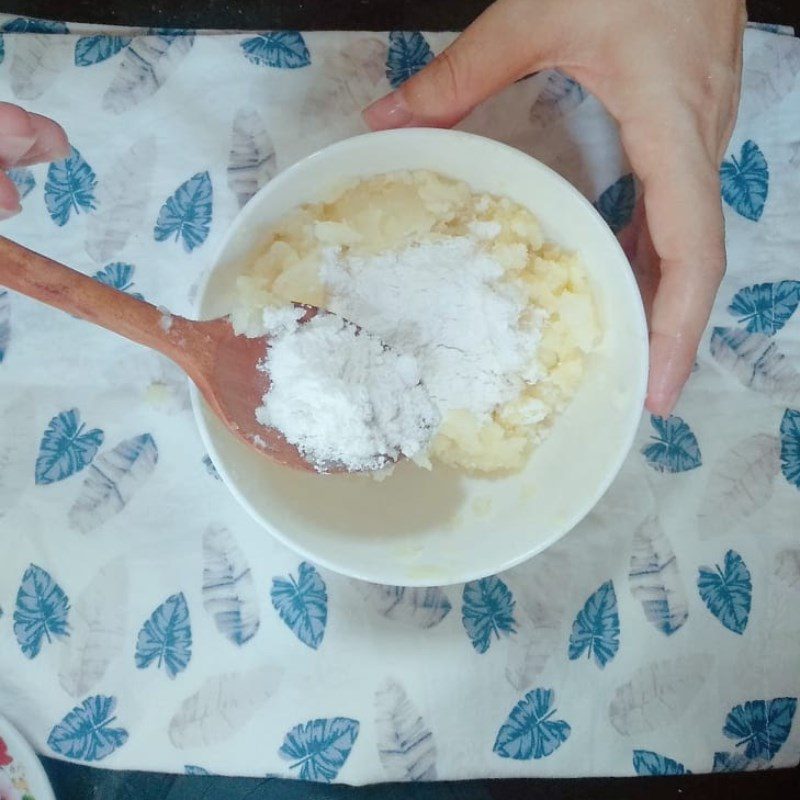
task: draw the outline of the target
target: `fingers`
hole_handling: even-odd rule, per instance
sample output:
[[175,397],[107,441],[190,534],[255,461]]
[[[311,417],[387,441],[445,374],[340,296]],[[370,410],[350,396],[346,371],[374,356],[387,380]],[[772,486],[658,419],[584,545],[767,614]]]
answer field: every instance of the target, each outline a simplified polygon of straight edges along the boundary
[[16,166],[24,166],[36,163],[53,161],[69,156],[70,148],[67,137],[62,127],[49,118],[33,113],[29,113],[31,124],[36,137],[32,146],[18,162]]
[[[69,154],[69,145],[63,129],[55,122],[38,114],[30,113],[19,107],[8,103],[0,103],[0,166],[4,169],[63,158]],[[18,193],[13,183],[6,175],[0,174],[0,219],[7,218],[19,212],[20,208]]]
[[0,220],[6,219],[15,215],[21,211],[20,200],[18,192],[13,182],[4,174],[0,171]]
[[[531,40],[531,4],[522,0],[501,0],[489,8],[449,47],[424,69],[404,83],[400,88],[369,106],[364,113],[365,122],[374,130],[410,126],[450,127],[466,116],[473,107],[497,91],[535,68],[536,57],[531,55],[533,48]],[[542,41],[552,42],[542,35]]]
[[699,341],[706,326],[725,268],[724,227],[719,190],[718,168],[702,143],[685,134],[682,139],[670,137],[661,142],[658,132],[645,128],[640,131],[623,131],[623,139],[632,145],[629,149],[632,165],[642,179],[647,222],[653,245],[660,261],[660,280],[653,301],[650,322],[651,341],[650,346],[651,366],[646,406],[653,413],[664,416],[670,414],[693,367]]
[[637,200],[630,224],[623,229],[618,236],[619,242],[630,262],[639,288],[648,322],[651,318],[653,304],[660,274],[659,260],[651,239],[645,215],[643,197],[640,196]]
[[[498,0],[441,55],[393,93],[376,102],[364,112],[365,122],[374,129],[409,126],[451,126],[465,116],[473,107],[515,79],[538,69],[560,66],[591,90],[617,119],[632,166],[643,183],[646,221],[642,236],[629,242],[658,266],[639,275],[646,301],[650,301],[651,369],[646,406],[656,414],[669,415],[688,376],[724,270],[724,237],[718,174],[719,125],[712,123],[730,121],[734,107],[698,97],[678,87],[705,85],[710,74],[705,63],[692,61],[693,49],[679,49],[680,38],[665,46],[663,37],[635,33],[648,29],[649,15],[644,11],[632,22],[628,20],[631,36],[620,40],[617,26],[607,12],[592,13],[596,3],[579,4],[584,13],[577,24],[564,10],[564,3],[526,0]],[[669,3],[655,21],[670,35],[677,20],[684,24],[682,7],[674,12]]]
[[30,113],[19,107],[8,103],[0,103],[0,164],[5,168],[30,164],[39,161],[48,161],[66,157],[70,151],[65,133],[59,125],[51,120],[38,114]]

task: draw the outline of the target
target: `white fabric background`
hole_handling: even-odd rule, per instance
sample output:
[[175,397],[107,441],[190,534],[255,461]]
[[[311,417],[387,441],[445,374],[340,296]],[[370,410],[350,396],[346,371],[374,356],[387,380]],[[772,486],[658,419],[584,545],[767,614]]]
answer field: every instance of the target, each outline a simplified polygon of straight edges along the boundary
[[[676,412],[698,437],[703,466],[677,475],[654,471],[640,452],[653,432],[648,417],[619,480],[591,516],[549,552],[501,577],[514,595],[518,633],[494,639],[485,655],[475,652],[461,623],[461,586],[445,589],[453,610],[436,626],[421,629],[402,605],[391,617],[356,583],[324,571],[329,617],[322,645],[314,651],[297,639],[269,603],[272,577],[296,573],[300,559],[268,538],[206,469],[181,374],[159,356],[20,296],[6,295],[11,335],[0,377],[0,709],[46,754],[51,728],[89,694],[116,697],[115,723],[129,733],[127,742],[100,763],[103,767],[177,771],[192,763],[221,774],[296,776],[277,751],[294,725],[317,718],[347,717],[360,721],[359,735],[336,779],[352,784],[393,778],[378,758],[375,694],[389,677],[401,685],[436,741],[435,775],[440,779],[504,776],[633,775],[632,750],[653,750],[696,772],[709,771],[717,751],[738,752],[722,730],[730,709],[748,700],[800,696],[800,576],[791,571],[800,563],[800,491],[775,473],[770,498],[744,522],[730,521],[713,537],[697,517],[704,503],[721,513],[732,498],[714,495],[710,481],[738,443],[757,433],[776,438],[789,400],[748,389],[710,355],[707,334],[692,378]],[[321,146],[364,130],[358,110],[390,88],[385,75],[386,33],[305,33],[312,64],[296,71],[256,66],[242,56],[243,34],[197,36],[191,50],[158,91],[121,115],[104,110],[101,97],[120,66],[120,55],[88,68],[73,65],[76,34],[47,36],[50,77],[43,77],[38,97],[22,100],[12,91],[14,60],[31,47],[31,34],[6,34],[0,97],[59,120],[103,186],[123,154],[139,141],[152,140],[155,158],[139,166],[134,180],[148,185],[142,224],[114,257],[97,263],[86,253],[87,214],[73,215],[64,227],[55,226],[42,201],[47,166],[32,167],[36,183],[19,217],[3,224],[2,234],[91,274],[112,260],[135,264],[134,291],[181,314],[191,314],[194,292],[238,203],[225,183],[233,118],[241,107],[254,107],[263,115],[281,170]],[[738,289],[765,281],[800,280],[800,83],[800,42],[788,36],[749,29],[746,36],[744,101],[728,155],[754,139],[769,163],[769,191],[762,218],[755,223],[725,206],[730,267],[712,317],[712,325],[738,325],[726,308]],[[573,106],[542,98],[531,121],[546,75],[518,83],[476,111],[463,127],[513,144],[555,167],[593,200],[627,170],[613,125],[592,97]],[[50,485],[34,484],[34,466],[42,434],[53,416],[72,407],[106,435],[101,453],[132,436],[149,432],[158,444],[159,464],[119,513],[87,535],[69,526],[68,512],[82,488],[86,471]],[[25,658],[13,633],[13,612],[22,575],[31,562],[45,569],[69,597],[72,634],[82,593],[84,610],[105,602],[114,658],[86,692],[73,698],[58,677],[70,638],[45,643],[35,659]],[[241,675],[264,666],[283,670],[280,686],[246,723],[219,744],[180,749],[168,738],[169,723],[180,704],[212,676],[230,675],[230,685],[246,686]],[[221,635],[202,606],[203,535],[211,525],[229,529],[251,568],[261,622],[257,634],[240,648]],[[669,637],[649,623],[629,587],[629,565],[635,532],[648,517],[656,517],[674,552],[689,619]],[[515,703],[536,686],[555,690],[556,715],[572,727],[568,740],[546,758],[516,761],[493,754],[494,739]],[[136,669],[134,654],[138,630],[160,602],[182,590],[191,615],[192,655],[188,667],[171,681],[161,668]],[[189,255],[175,242],[155,242],[152,233],[161,206],[184,180],[208,169],[215,193],[209,239]],[[741,554],[753,578],[752,610],[743,635],[729,632],[706,608],[695,587],[699,566],[721,564],[729,548]],[[615,584],[621,629],[619,652],[601,671],[593,659],[566,657],[572,622],[588,597],[607,579]],[[632,733],[623,734],[610,723],[609,706],[618,690],[640,671],[627,702],[642,706]],[[800,365],[800,319],[797,312],[774,338],[783,352]],[[772,766],[795,765],[800,758],[800,722],[796,719]],[[514,686],[508,678],[530,645],[544,654]],[[112,564],[114,590],[94,595],[98,573]],[[450,33],[425,35],[436,52],[452,39]],[[166,385],[167,401],[156,402],[148,388],[154,381]]]

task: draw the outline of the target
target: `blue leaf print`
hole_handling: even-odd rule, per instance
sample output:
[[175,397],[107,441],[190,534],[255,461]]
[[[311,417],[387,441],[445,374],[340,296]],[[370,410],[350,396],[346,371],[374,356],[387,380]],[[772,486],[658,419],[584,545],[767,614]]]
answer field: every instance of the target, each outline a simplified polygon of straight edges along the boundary
[[692,774],[682,764],[672,759],[651,751],[643,750],[633,750],[633,767],[637,775],[642,776],[669,775],[677,775]]
[[203,556],[204,562],[202,591],[204,608],[213,618],[217,629],[233,643],[240,646],[250,640],[257,632],[260,624],[259,617],[258,599],[249,565],[233,535],[226,528],[210,526],[205,533],[203,540]]
[[25,571],[17,594],[14,616],[14,633],[24,655],[30,659],[35,658],[40,651],[43,639],[51,643],[52,637],[61,638],[69,635],[67,631],[68,598],[61,588],[52,578],[48,572],[34,564],[30,564]]
[[713,615],[727,628],[737,634],[743,634],[747,624],[751,605],[752,587],[750,573],[740,555],[731,549],[725,555],[725,572],[717,564],[714,571],[708,567],[700,567],[697,584],[700,596]]
[[741,289],[734,297],[728,308],[729,313],[737,317],[740,323],[746,323],[747,330],[752,333],[761,333],[771,336],[784,327],[800,303],[800,281],[786,280],[778,282],[758,284]]
[[[776,34],[786,34],[787,32],[783,25],[774,23],[757,22],[749,21],[747,23],[747,27],[753,29]],[[793,30],[789,27],[789,31]],[[793,33],[789,33],[789,35],[793,35]]]
[[712,772],[719,773],[739,772],[757,770],[770,769],[769,762],[760,758],[750,759],[741,753],[715,752],[713,761]]
[[462,623],[469,637],[473,647],[479,653],[484,654],[490,648],[492,633],[499,641],[501,634],[510,635],[516,633],[516,622],[514,616],[515,601],[513,595],[504,582],[494,575],[483,579],[465,584],[462,596]]
[[135,660],[137,668],[142,669],[146,668],[155,661],[157,668],[164,667],[169,677],[173,678],[187,667],[191,656],[191,646],[192,642],[189,612],[184,595],[180,592],[167,598],[152,614],[139,631],[136,647]]
[[164,241],[173,236],[176,242],[182,240],[185,251],[190,252],[205,242],[208,235],[213,213],[213,189],[208,170],[194,175],[180,186],[161,208],[154,230],[155,241]]
[[539,74],[544,80],[544,84],[529,113],[529,120],[536,127],[543,128],[567,114],[582,103],[587,94],[578,82],[558,70],[547,70]]
[[18,167],[7,170],[6,175],[15,185],[19,193],[21,199],[23,199],[36,187],[36,182],[31,170],[26,167]]
[[299,773],[300,780],[330,783],[335,779],[348,757],[359,733],[359,724],[356,720],[338,717],[327,719],[315,719],[296,726],[287,733],[278,752],[283,759],[291,762],[290,769],[300,768]]
[[246,107],[238,111],[233,122],[231,143],[227,171],[227,183],[230,190],[236,195],[240,209],[265,184],[276,174],[276,152],[262,115],[254,108]]
[[434,737],[401,685],[390,678],[375,692],[375,718],[378,754],[385,771],[387,780],[420,782],[437,780],[436,764],[437,752]]
[[440,624],[450,612],[452,607],[446,592],[441,587],[407,587],[357,582],[355,586],[364,599],[377,612],[388,619],[411,626],[428,629]]
[[506,722],[501,726],[492,750],[501,757],[519,760],[540,759],[553,753],[570,736],[571,730],[568,722],[550,719],[557,712],[553,707],[554,693],[551,689],[536,688],[525,695],[523,699],[514,706]]
[[144,299],[143,295],[137,292],[129,292],[133,285],[133,276],[135,269],[133,265],[120,262],[114,262],[97,271],[92,277],[98,281],[121,291],[127,292],[133,297],[140,300]]
[[90,66],[108,60],[129,45],[133,41],[131,37],[99,35],[80,37],[76,42],[75,47],[74,62],[76,66]]
[[780,402],[793,403],[800,392],[800,373],[794,368],[793,361],[779,349],[774,339],[764,334],[750,333],[743,329],[723,327],[714,327],[710,341],[710,351],[713,358],[722,366],[729,371],[745,386]]
[[116,706],[116,698],[111,696],[96,695],[86,698],[80,705],[75,707],[51,730],[47,742],[48,746],[56,753],[66,757],[88,761],[100,761],[126,743],[129,734],[125,729],[109,727],[117,720],[114,714]]
[[158,460],[158,450],[155,442],[150,434],[143,434],[124,441],[111,450],[103,452],[90,467],[81,493],[69,511],[69,522],[84,533],[96,528],[122,510],[139,487],[153,472]]
[[211,458],[207,455],[205,455],[202,460],[203,463],[206,470],[209,475],[217,480],[221,480],[221,479]]
[[67,42],[53,42],[51,36],[36,33],[16,37],[16,45],[10,62],[7,79],[10,83],[11,91],[16,98],[29,101],[38,99],[49,88],[63,70],[62,47],[68,46]]
[[96,180],[95,174],[76,148],[71,147],[69,156],[64,159],[51,163],[48,168],[45,186],[45,201],[48,213],[59,228],[67,223],[73,210],[78,214],[81,210],[90,211],[96,208],[95,192]]
[[753,700],[734,707],[727,716],[723,730],[725,736],[736,741],[737,746],[745,745],[744,755],[750,759],[757,758],[771,760],[786,740],[790,731],[797,703],[797,698],[777,698],[772,700]]
[[767,162],[761,150],[754,141],[748,140],[742,146],[739,159],[734,156],[723,161],[720,169],[721,191],[724,201],[739,214],[749,220],[758,221],[762,215],[768,193],[769,173]]
[[743,755],[724,752],[715,752],[713,760],[712,772],[735,772],[740,771],[737,767],[739,761],[743,764],[748,761]]
[[594,206],[615,234],[628,225],[632,218],[636,197],[636,189],[635,180],[632,174],[626,174],[621,177],[601,193]]
[[239,44],[247,60],[256,65],[285,69],[295,69],[310,66],[311,60],[309,52],[302,34],[296,31],[278,31],[265,33],[244,40]]
[[133,265],[121,262],[115,262],[108,265],[95,273],[92,277],[100,282],[122,291],[129,289],[132,285],[132,278],[135,269]]
[[20,17],[7,22],[2,25],[2,30],[6,32],[21,33],[54,34],[65,34],[69,32],[67,27],[64,23],[25,17]]
[[60,413],[51,419],[43,435],[35,467],[35,483],[41,485],[51,484],[62,480],[80,471],[90,464],[104,440],[103,430],[93,429],[84,432],[85,424],[81,422],[79,412],[76,408]]
[[11,337],[10,310],[10,298],[9,293],[5,290],[0,288],[0,364],[2,364],[9,347]]
[[122,53],[115,74],[102,99],[102,109],[118,115],[129,110],[156,93],[179,67],[192,49],[195,37],[188,31],[186,35],[174,36],[136,36]]
[[663,417],[651,415],[651,424],[657,435],[651,437],[655,442],[645,446],[641,451],[652,468],[659,472],[679,473],[696,469],[702,465],[702,457],[697,439],[686,422],[678,416]]
[[157,157],[156,138],[150,134],[138,140],[110,165],[106,168],[98,185],[98,211],[87,218],[85,248],[90,257],[99,264],[107,263],[122,250],[134,234],[139,234],[144,224],[147,206],[150,200]]
[[632,594],[641,604],[648,621],[664,634],[670,636],[682,627],[689,616],[689,605],[683,586],[677,560],[667,537],[656,518],[650,517],[638,527],[634,536],[628,577]]
[[180,37],[194,37],[196,30],[185,28],[152,27],[147,30],[147,36],[156,36],[161,39],[170,42]]
[[186,775],[191,775],[208,776],[213,774],[206,769],[202,767],[194,765],[184,765],[184,771]]
[[641,602],[644,613],[649,622],[666,635],[671,635],[681,628],[688,618],[688,602],[672,546],[656,518],[649,518],[636,529],[630,563],[629,578],[632,595]]
[[433,60],[434,56],[429,44],[420,32],[392,31],[389,35],[389,45],[386,64],[386,75],[391,85],[395,89],[422,69]]
[[781,447],[781,469],[784,476],[789,483],[800,490],[800,411],[787,408],[782,418],[780,429]]
[[[177,748],[183,750],[200,746],[205,747],[222,743],[229,739],[252,719],[260,715],[261,706],[276,692],[284,673],[282,667],[262,666],[241,671],[218,673],[205,679],[196,691],[184,699],[168,723],[167,732],[171,743]],[[216,660],[213,651],[208,650],[212,661]]]
[[2,34],[0,34],[0,65],[4,61],[5,55],[5,45],[4,38]]
[[568,653],[570,660],[575,660],[585,652],[590,659],[593,654],[598,666],[602,669],[615,655],[619,648],[620,625],[613,581],[609,580],[601,585],[588,599],[574,620],[570,637]]
[[317,649],[323,641],[327,619],[327,594],[325,584],[314,566],[307,562],[302,562],[299,567],[297,581],[293,576],[273,578],[272,587],[270,595],[272,604],[285,624],[291,629],[298,639],[312,649]]

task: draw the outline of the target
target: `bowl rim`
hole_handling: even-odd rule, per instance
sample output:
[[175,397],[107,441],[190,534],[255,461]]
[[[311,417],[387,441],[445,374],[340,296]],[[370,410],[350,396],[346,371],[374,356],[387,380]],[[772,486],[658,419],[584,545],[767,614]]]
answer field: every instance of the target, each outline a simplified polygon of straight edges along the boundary
[[32,744],[11,721],[8,717],[0,716],[0,738],[5,740],[15,762],[19,763],[24,771],[30,790],[29,794],[36,797],[40,800],[56,800],[51,783],[41,761]]
[[637,299],[632,313],[639,339],[643,341],[643,355],[633,391],[642,407],[640,414],[630,415],[616,451],[615,459],[581,511],[567,518],[565,522],[554,528],[550,536],[500,564],[463,572],[446,579],[408,578],[401,583],[351,568],[347,565],[309,551],[305,546],[285,534],[254,507],[241,491],[220,457],[208,427],[205,415],[211,414],[195,385],[190,380],[190,396],[195,422],[206,450],[216,470],[229,491],[254,520],[279,542],[295,553],[321,567],[341,575],[370,583],[398,585],[414,588],[458,585],[507,571],[529,560],[550,547],[569,533],[595,508],[619,474],[632,448],[644,411],[649,369],[649,331],[643,304],[631,265],[618,240],[596,208],[578,189],[553,169],[524,151],[488,137],[459,130],[409,127],[361,134],[343,139],[318,149],[293,163],[262,186],[234,217],[214,251],[210,267],[201,282],[194,305],[195,314],[199,313],[205,300],[208,287],[222,260],[223,255],[245,222],[257,212],[259,198],[280,190],[283,185],[291,181],[296,173],[309,167],[321,158],[330,158],[342,151],[360,147],[363,143],[398,138],[425,137],[476,142],[502,150],[525,164],[525,168],[539,170],[574,197],[580,207],[600,223],[605,237],[619,256],[620,264],[625,264],[624,279]]

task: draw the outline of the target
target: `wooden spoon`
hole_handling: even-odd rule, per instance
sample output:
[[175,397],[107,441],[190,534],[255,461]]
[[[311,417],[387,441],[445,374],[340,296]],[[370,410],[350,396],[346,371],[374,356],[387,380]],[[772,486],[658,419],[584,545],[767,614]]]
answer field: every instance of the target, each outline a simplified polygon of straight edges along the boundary
[[[170,358],[191,378],[208,404],[227,427],[242,440],[273,460],[288,466],[308,471],[317,471],[277,430],[263,426],[256,420],[255,413],[270,385],[267,373],[257,368],[267,353],[268,337],[250,338],[236,334],[226,317],[203,322],[190,320],[133,297],[0,236],[0,284],[158,351]],[[315,307],[303,306],[307,312],[300,322],[306,322],[321,311]],[[341,471],[342,467],[332,466],[325,471]]]

